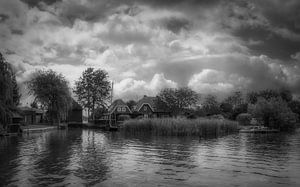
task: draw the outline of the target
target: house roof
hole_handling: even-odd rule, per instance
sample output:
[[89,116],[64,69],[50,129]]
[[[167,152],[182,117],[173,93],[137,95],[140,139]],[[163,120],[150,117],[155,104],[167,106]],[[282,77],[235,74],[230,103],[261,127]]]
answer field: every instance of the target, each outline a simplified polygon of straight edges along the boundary
[[44,113],[42,110],[33,108],[26,106],[22,107],[19,107],[18,109],[23,112],[33,112],[41,114]]
[[155,112],[168,112],[166,111],[160,107],[159,103],[159,99],[156,97],[152,97],[144,96],[143,98],[138,101],[136,107],[136,111],[139,111],[142,106],[146,104],[148,104],[154,113]]
[[118,99],[116,100],[112,103],[108,109],[109,114],[110,113],[114,112],[117,106],[127,106],[129,110],[130,110],[126,103],[121,99]]

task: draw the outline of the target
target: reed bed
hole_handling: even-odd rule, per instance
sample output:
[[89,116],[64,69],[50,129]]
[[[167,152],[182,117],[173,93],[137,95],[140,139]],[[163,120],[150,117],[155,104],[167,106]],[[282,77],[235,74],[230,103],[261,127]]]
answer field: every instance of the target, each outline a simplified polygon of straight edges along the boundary
[[121,131],[126,133],[135,134],[147,134],[165,136],[198,136],[203,138],[207,137],[216,136],[214,137],[226,135],[238,132],[238,123],[234,121],[227,120],[221,119],[212,119],[200,118],[196,119],[170,118],[150,118],[148,119],[132,119],[125,121],[122,125]]

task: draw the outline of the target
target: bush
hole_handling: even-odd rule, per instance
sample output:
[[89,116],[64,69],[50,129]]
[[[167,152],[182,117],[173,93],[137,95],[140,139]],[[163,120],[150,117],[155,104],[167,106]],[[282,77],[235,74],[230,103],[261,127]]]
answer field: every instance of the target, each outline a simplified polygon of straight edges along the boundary
[[247,113],[242,113],[238,115],[236,119],[239,123],[241,125],[246,126],[244,125],[249,125],[251,124],[252,116],[251,114]]
[[238,123],[233,121],[227,120],[212,119],[200,118],[196,119],[170,118],[150,118],[148,119],[132,119],[124,122],[121,129],[122,132],[133,134],[147,134],[167,136],[195,136],[204,137],[215,136],[213,137],[234,133],[238,131]]
[[280,98],[273,98],[269,100],[263,99],[265,98],[259,98],[256,104],[252,105],[249,106],[249,112],[261,123],[265,126],[272,128],[278,129],[281,131],[287,131],[295,129],[298,117],[297,114],[293,113],[285,101]]

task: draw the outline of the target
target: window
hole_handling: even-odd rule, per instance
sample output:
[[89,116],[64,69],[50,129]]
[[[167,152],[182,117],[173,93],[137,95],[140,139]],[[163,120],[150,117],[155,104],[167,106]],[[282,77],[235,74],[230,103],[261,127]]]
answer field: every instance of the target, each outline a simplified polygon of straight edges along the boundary
[[144,111],[147,111],[147,106],[145,106],[143,107]]
[[122,107],[122,112],[126,112],[126,107]]
[[122,110],[121,106],[120,108],[119,106],[117,109],[118,112],[121,112]]

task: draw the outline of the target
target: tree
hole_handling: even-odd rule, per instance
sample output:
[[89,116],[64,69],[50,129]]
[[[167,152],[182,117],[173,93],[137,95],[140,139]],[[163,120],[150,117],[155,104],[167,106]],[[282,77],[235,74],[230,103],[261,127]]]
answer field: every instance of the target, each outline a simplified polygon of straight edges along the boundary
[[52,123],[56,122],[59,124],[61,119],[67,112],[71,105],[72,101],[70,90],[68,83],[63,75],[59,74],[52,70],[38,70],[34,75],[32,79],[27,83],[29,91],[29,93],[35,95],[35,101],[39,102],[42,105],[46,107],[49,117]]
[[133,100],[128,100],[130,101],[126,102],[127,106],[131,109],[129,110],[133,110],[135,105],[137,104],[137,102]]
[[19,88],[17,84],[15,74],[13,74],[12,77],[12,92],[13,96],[12,94],[13,104],[16,106],[18,106],[20,103],[21,94],[19,92]]
[[103,108],[107,107],[107,103],[110,97],[110,93],[111,89],[110,83],[108,80],[108,73],[105,71],[100,69],[96,70],[93,69],[95,68],[87,68],[82,74],[78,81],[75,82],[75,87],[74,92],[76,95],[81,105],[88,110],[88,117],[90,117],[90,112],[92,112],[93,117],[93,121],[95,118],[95,114],[94,110],[97,108]]
[[4,58],[0,52],[0,125],[3,124],[5,128],[7,124],[11,122],[11,120],[12,112],[17,109],[16,108],[19,102],[20,96],[16,79],[10,64]]
[[234,109],[240,105],[244,103],[244,101],[242,93],[240,91],[236,91],[238,92],[235,92],[231,95],[226,98],[224,102],[227,103],[231,104],[231,105],[233,108]]
[[181,112],[183,112],[184,108],[186,108],[190,107],[198,102],[199,98],[198,94],[194,91],[187,87],[182,87],[184,88],[166,88],[160,91],[160,92],[158,95],[159,100],[163,102],[168,110],[175,116],[176,116]]
[[269,100],[264,99],[266,98],[259,98],[256,104],[252,105],[249,105],[249,111],[252,115],[254,117],[259,121],[266,126],[284,131],[290,130],[294,129],[298,118],[297,114],[293,113],[284,100],[280,98],[272,98]]
[[293,112],[299,116],[300,118],[300,101],[298,100],[294,100],[288,103],[289,108],[293,111],[291,112]]
[[213,115],[220,114],[220,109],[219,104],[217,100],[216,96],[210,94],[206,96],[203,104],[203,108],[206,114],[206,115],[210,116],[208,115]]

